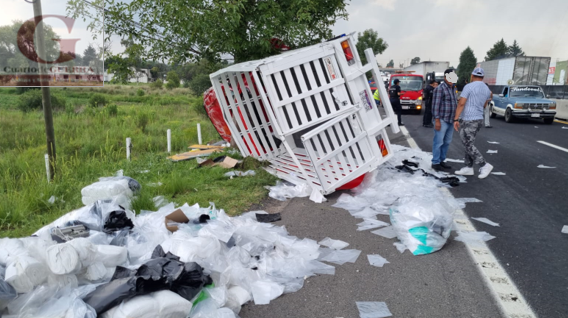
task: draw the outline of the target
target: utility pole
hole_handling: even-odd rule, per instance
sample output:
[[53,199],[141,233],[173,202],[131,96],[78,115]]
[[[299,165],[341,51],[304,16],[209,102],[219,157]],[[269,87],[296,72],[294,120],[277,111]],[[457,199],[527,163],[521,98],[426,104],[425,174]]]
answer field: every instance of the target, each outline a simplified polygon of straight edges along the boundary
[[41,0],[35,0],[33,3],[33,7],[36,27],[35,31],[37,46],[38,60],[38,65],[40,77],[40,84],[42,92],[42,97],[45,125],[47,148],[47,152],[49,159],[49,174],[52,180],[56,170],[56,153],[54,132],[52,111],[50,93],[49,81],[46,72],[46,65],[39,61],[41,59],[47,59],[45,48],[45,37],[43,25],[41,22],[42,13]]

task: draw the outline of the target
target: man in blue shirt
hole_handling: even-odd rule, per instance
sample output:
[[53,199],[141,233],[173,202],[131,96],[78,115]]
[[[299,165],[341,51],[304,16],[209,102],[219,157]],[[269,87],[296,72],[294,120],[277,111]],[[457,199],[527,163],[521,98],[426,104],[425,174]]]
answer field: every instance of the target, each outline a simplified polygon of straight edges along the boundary
[[454,117],[457,105],[457,97],[455,91],[455,87],[454,83],[457,82],[457,76],[453,69],[447,69],[444,73],[444,80],[433,92],[432,111],[435,122],[434,129],[432,168],[437,171],[445,169],[451,169],[451,167],[445,163],[446,155],[453,136],[452,121]]
[[483,83],[484,71],[482,68],[475,68],[472,74],[471,83],[465,86],[461,94],[457,110],[455,114],[454,123],[455,130],[458,131],[465,148],[465,167],[455,172],[455,174],[462,175],[474,175],[473,163],[480,165],[479,176],[480,179],[486,178],[492,170],[493,166],[485,161],[482,155],[474,144],[476,136],[484,122],[484,108],[487,107],[491,94],[488,86]]

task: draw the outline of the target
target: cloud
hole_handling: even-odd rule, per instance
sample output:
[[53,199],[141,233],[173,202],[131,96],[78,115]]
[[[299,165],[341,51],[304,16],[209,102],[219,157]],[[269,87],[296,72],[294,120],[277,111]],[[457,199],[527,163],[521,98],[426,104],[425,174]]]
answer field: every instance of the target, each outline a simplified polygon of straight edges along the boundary
[[372,3],[379,6],[392,11],[393,10],[395,9],[395,3],[398,1],[396,0],[372,0]]

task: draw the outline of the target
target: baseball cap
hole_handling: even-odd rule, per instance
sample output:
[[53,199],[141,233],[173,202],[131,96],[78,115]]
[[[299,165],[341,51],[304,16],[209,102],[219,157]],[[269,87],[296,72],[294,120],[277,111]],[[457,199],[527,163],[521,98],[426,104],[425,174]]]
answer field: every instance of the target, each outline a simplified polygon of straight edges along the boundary
[[444,71],[444,75],[449,74],[455,71],[454,69],[447,69]]
[[400,80],[399,79],[395,79],[394,82],[395,84],[400,82]]
[[480,67],[478,67],[473,70],[472,75],[480,77],[484,77],[484,70]]

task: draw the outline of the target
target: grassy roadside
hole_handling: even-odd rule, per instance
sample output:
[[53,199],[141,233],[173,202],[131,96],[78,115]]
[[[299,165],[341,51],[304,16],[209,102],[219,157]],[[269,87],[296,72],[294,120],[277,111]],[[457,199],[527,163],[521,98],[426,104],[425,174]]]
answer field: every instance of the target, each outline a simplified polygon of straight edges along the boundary
[[[203,142],[220,139],[210,121],[200,110],[202,106],[201,98],[192,96],[188,89],[160,90],[152,89],[148,86],[126,86],[110,85],[100,89],[83,88],[51,89],[66,100],[66,109],[54,113],[57,154],[57,178],[50,184],[46,182],[44,155],[46,149],[43,117],[41,110],[25,113],[15,109],[19,97],[13,89],[0,89],[0,237],[14,237],[28,235],[67,212],[82,206],[80,192],[83,187],[97,181],[99,177],[112,176],[117,170],[124,169],[124,174],[141,182],[142,190],[133,207],[138,213],[142,210],[155,210],[152,198],[158,194],[177,204],[196,203],[207,206],[211,201],[231,214],[238,214],[266,196],[265,185],[274,183],[275,178],[259,168],[256,176],[230,179],[223,175],[228,171],[222,168],[198,168],[195,160],[173,163],[166,158],[166,129],[172,129],[172,153],[187,151],[187,146],[197,142],[196,124],[201,123]],[[116,112],[109,111],[112,107],[93,108],[86,106],[90,97],[93,93],[103,93],[116,107]],[[128,136],[133,139],[132,162],[125,159],[125,140]],[[52,195],[58,198],[53,205],[47,201]],[[140,96],[137,90],[143,90],[144,94]]]

